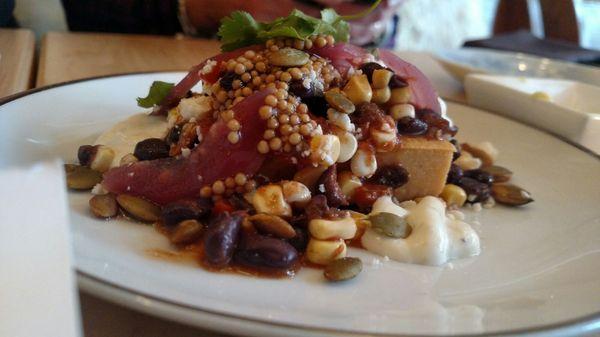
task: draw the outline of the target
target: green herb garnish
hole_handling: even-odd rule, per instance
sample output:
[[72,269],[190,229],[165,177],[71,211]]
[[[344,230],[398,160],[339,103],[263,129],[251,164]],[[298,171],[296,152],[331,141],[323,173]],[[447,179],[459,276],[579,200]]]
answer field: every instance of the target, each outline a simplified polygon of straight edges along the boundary
[[150,87],[149,92],[147,96],[143,98],[138,96],[137,100],[138,106],[145,108],[151,108],[161,103],[169,93],[174,86],[174,83],[171,83],[159,81],[154,81]]
[[284,18],[279,18],[269,23],[257,22],[248,12],[237,11],[222,20],[218,33],[222,43],[221,51],[231,51],[242,47],[266,42],[269,38],[282,37],[299,39],[303,40],[312,35],[319,34],[328,34],[333,36],[338,42],[347,42],[349,38],[349,25],[342,16],[338,15],[333,9],[325,9],[321,11],[321,19],[314,18],[298,10],[293,10],[290,15]]

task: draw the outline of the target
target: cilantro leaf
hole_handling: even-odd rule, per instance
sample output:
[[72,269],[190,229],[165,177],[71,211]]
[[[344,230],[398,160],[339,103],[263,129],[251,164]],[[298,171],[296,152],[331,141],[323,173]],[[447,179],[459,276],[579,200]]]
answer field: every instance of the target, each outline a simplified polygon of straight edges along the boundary
[[275,19],[274,21],[266,23],[257,22],[249,13],[241,11],[237,11],[222,20],[218,33],[222,43],[221,51],[230,51],[238,48],[255,44],[263,43],[269,39],[279,37],[293,38],[303,40],[312,35],[319,34],[331,34],[338,42],[347,42],[349,38],[349,33],[350,29],[348,23],[332,9],[322,10],[320,19],[307,15],[301,11],[294,9],[287,17]]
[[249,13],[241,11],[235,11],[230,16],[223,19],[217,34],[221,37],[222,46],[222,50],[227,51],[233,50],[248,45],[247,41],[253,41],[257,39],[257,35],[261,27],[260,25]]
[[171,83],[159,81],[154,81],[150,87],[148,95],[144,98],[140,97],[137,98],[137,102],[138,106],[145,108],[150,108],[160,104],[165,98],[169,93],[174,86],[174,83]]
[[321,16],[323,21],[328,24],[333,28],[332,34],[336,41],[343,42],[347,42],[350,34],[350,28],[348,23],[339,15],[333,9],[329,8],[321,11]]

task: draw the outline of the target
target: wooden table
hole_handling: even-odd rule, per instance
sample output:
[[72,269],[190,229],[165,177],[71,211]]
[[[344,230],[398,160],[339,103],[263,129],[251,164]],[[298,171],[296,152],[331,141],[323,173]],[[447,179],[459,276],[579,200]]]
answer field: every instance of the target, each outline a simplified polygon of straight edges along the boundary
[[24,29],[0,29],[0,98],[25,90],[29,89],[32,84],[34,66],[35,42],[35,38],[32,31]]
[[81,33],[66,33],[52,32],[43,37],[36,83],[38,87],[77,79],[105,75],[133,72],[185,70],[207,58],[219,52],[219,43],[213,40],[191,39],[151,36],[115,34]]
[[[89,77],[130,72],[184,70],[210,56],[219,52],[219,44],[215,41],[196,39],[177,39],[162,37],[110,34],[84,33],[48,33],[42,41],[36,86],[41,86]],[[223,337],[224,335],[200,330],[180,324],[130,310],[81,292],[80,296],[83,325],[86,337],[152,337],[156,336],[167,337],[190,337],[194,336],[213,337]],[[449,76],[427,53],[401,52],[400,55],[424,70],[442,95],[458,101],[463,96],[461,84]]]

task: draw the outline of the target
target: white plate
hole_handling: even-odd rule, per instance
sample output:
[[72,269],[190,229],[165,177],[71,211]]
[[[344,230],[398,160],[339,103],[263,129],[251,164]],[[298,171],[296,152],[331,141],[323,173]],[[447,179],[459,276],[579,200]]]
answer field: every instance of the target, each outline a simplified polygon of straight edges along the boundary
[[[582,145],[600,154],[600,87],[568,80],[517,77],[513,76],[471,74],[466,77],[464,84],[468,103],[473,106],[496,112],[514,119],[548,131]],[[541,92],[545,93],[548,99],[541,99],[533,94]]]
[[[319,270],[304,269],[293,279],[264,279],[207,272],[192,264],[173,263],[149,257],[147,249],[168,247],[166,239],[149,227],[125,221],[102,221],[92,218],[87,211],[88,193],[71,193],[71,223],[81,287],[86,290],[137,309],[190,324],[232,333],[260,336],[373,335],[404,335],[553,332],[561,336],[600,329],[600,162],[597,158],[547,134],[506,119],[467,107],[449,103],[449,111],[460,127],[462,139],[492,141],[501,151],[500,163],[515,170],[515,183],[528,187],[537,201],[521,209],[499,207],[468,215],[482,236],[482,256],[441,267],[430,267],[382,261],[365,251],[351,250],[351,255],[361,256],[366,263],[365,270],[354,280],[341,284],[326,284]],[[143,95],[153,80],[176,81],[182,73],[165,73],[122,76],[86,81],[35,92],[0,106],[0,167],[29,163],[58,156],[73,162],[78,145],[90,142],[104,129],[123,117],[138,112],[134,97]]]
[[464,77],[468,74],[473,73],[484,73],[519,76],[534,77],[567,79],[600,86],[600,68],[552,59],[535,56],[526,54],[492,50],[480,48],[460,48],[462,49],[440,51],[436,52],[434,56],[450,74],[460,81],[464,81]]

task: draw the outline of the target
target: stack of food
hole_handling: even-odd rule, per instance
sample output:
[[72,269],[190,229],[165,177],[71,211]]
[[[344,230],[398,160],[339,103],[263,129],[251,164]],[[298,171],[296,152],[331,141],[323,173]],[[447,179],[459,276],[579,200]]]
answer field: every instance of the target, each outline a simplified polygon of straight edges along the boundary
[[[473,229],[445,207],[489,201],[493,173],[501,169],[492,165],[495,150],[488,145],[472,146],[461,154],[454,137],[458,130],[445,115],[445,107],[428,80],[417,68],[385,50],[368,51],[347,43],[348,24],[332,10],[323,10],[321,21],[296,11],[271,23],[259,23],[246,13],[237,12],[225,19],[220,30],[224,52],[195,66],[178,85],[155,81],[147,97],[138,99],[139,105],[153,109],[152,113],[133,116],[104,133],[95,144],[80,147],[78,155],[81,165],[67,165],[67,180],[72,188],[93,188],[94,197],[90,201],[92,212],[99,217],[115,217],[120,211],[136,219],[157,224],[176,246],[195,252],[204,266],[214,270],[240,270],[272,275],[292,275],[301,265],[326,266],[325,276],[333,280],[352,278],[362,267],[359,259],[347,257],[349,243],[399,261],[438,265],[451,259],[479,255],[479,238]],[[482,157],[493,171],[480,169]],[[530,201],[526,192],[519,190],[523,203]],[[203,90],[193,93],[192,88],[201,82]],[[460,167],[473,169],[463,173]]]

